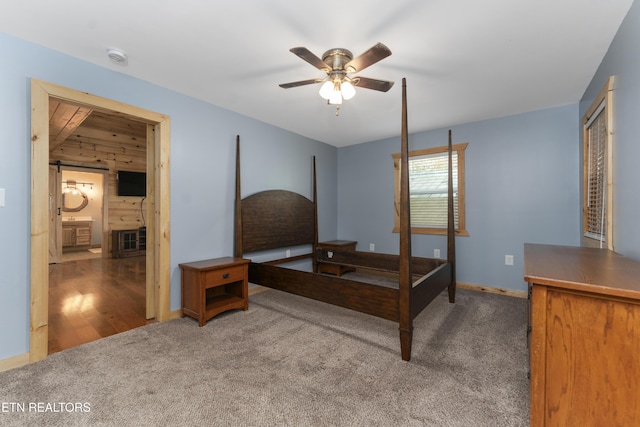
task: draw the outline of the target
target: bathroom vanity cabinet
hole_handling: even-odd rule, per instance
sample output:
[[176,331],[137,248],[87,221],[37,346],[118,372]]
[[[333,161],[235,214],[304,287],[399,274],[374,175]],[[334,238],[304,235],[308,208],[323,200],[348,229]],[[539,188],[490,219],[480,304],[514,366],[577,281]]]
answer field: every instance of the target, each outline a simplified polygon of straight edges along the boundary
[[92,241],[92,225],[93,221],[84,221],[71,220],[62,222],[62,247],[67,250],[85,249],[91,246]]

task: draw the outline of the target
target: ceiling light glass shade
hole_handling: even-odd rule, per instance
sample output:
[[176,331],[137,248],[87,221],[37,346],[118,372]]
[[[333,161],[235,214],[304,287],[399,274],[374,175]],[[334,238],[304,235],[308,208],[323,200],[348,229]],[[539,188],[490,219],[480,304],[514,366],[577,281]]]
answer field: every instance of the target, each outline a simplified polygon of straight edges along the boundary
[[332,92],[328,102],[332,105],[338,105],[342,104],[342,101],[343,97],[341,92],[339,89],[339,85],[337,84]]
[[320,96],[324,99],[329,100],[334,90],[334,83],[331,81],[326,81],[321,87],[319,91]]
[[343,99],[351,99],[355,94],[355,89],[351,83],[347,81],[341,82],[339,80],[333,81],[329,80],[322,85],[319,91],[320,96],[324,99],[328,100],[328,103],[334,105],[338,105],[342,104]]
[[348,81],[344,81],[341,85],[341,88],[342,96],[344,100],[348,100],[354,97],[356,93],[355,89],[352,84]]

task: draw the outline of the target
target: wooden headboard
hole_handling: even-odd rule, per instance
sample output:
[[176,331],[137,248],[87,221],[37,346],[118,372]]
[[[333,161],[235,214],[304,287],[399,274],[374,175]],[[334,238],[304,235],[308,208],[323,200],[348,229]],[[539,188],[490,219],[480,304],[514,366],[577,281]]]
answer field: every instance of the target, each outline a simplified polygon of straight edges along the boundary
[[293,192],[282,190],[269,190],[254,194],[245,198],[241,201],[242,225],[242,246],[245,253],[309,244],[314,244],[315,210],[314,203],[305,197]]
[[236,151],[236,175],[234,256],[241,257],[247,253],[311,244],[312,248],[309,254],[313,254],[318,242],[316,171],[315,156],[313,160],[313,201],[299,194],[285,190],[269,190],[253,194],[241,199],[240,170],[240,139],[238,135]]

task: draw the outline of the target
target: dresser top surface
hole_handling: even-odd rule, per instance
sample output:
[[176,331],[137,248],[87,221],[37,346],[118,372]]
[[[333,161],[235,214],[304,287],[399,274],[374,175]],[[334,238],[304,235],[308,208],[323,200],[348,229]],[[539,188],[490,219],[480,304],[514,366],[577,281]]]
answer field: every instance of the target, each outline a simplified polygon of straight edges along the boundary
[[583,291],[636,299],[640,299],[640,263],[609,250],[580,247],[531,244],[526,243],[524,247],[524,277],[526,282]]
[[240,258],[236,257],[223,257],[221,258],[211,259],[179,264],[179,267],[184,268],[200,270],[207,270],[230,267],[231,266],[242,265],[250,263],[249,259]]

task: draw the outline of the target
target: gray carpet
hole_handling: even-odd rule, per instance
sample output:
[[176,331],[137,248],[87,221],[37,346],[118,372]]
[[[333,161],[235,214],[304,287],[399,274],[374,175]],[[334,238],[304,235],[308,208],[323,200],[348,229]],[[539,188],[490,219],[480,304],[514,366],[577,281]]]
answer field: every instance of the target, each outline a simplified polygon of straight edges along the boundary
[[235,311],[220,315],[201,328],[190,318],[153,324],[52,355],[41,362],[0,373],[0,425],[202,426],[524,426],[528,425],[529,398],[527,374],[528,356],[525,337],[526,300],[459,289],[456,304],[449,304],[444,292],[415,320],[412,360],[406,363],[400,358],[397,324],[276,291],[267,291],[250,296],[250,311]]

